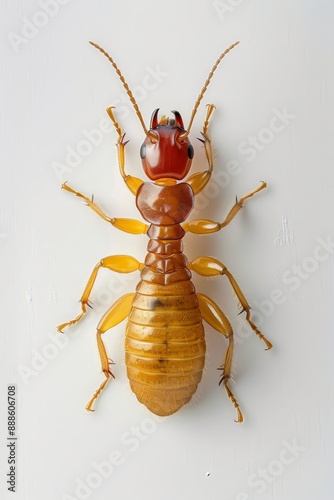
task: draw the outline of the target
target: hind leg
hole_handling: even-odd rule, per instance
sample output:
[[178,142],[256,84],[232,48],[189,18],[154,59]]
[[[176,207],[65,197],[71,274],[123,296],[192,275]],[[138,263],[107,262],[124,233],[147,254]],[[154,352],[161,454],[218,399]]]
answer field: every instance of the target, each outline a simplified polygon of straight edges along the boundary
[[200,310],[203,318],[207,323],[219,332],[223,334],[229,343],[226,353],[224,361],[218,370],[222,370],[222,375],[219,382],[219,385],[223,384],[229,398],[236,410],[237,414],[237,418],[236,422],[239,423],[243,422],[243,416],[238,403],[232,391],[229,386],[229,381],[231,377],[234,343],[232,326],[223,312],[216,303],[206,296],[198,293],[197,296],[198,297]]
[[108,357],[102,338],[102,334],[125,319],[129,315],[134,295],[134,293],[130,293],[123,296],[115,302],[102,318],[99,323],[97,329],[97,343],[101,361],[102,371],[105,377],[105,379],[96,391],[86,406],[86,411],[94,411],[92,407],[95,401],[105,388],[111,378],[115,378],[110,368],[110,364],[113,363]]

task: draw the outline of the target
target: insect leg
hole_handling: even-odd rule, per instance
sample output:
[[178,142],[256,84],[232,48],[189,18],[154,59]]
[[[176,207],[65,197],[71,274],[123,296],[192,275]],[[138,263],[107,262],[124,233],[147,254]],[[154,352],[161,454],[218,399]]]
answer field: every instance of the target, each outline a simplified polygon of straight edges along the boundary
[[64,182],[61,187],[63,189],[71,193],[84,200],[85,204],[88,206],[103,219],[110,223],[112,223],[112,219],[105,214],[94,202],[93,200],[93,196],[92,195],[92,199],[75,190],[69,186],[68,187],[67,182]]
[[125,171],[125,147],[128,142],[124,140],[125,138],[125,133],[123,133],[112,111],[113,107],[108,107],[106,111],[108,115],[112,121],[118,135],[118,139],[116,144],[117,148],[119,168],[123,179],[129,190],[135,195],[137,194],[138,188],[142,185],[144,181],[140,179],[126,174]]
[[[207,113],[204,122],[202,132],[205,135],[203,136],[207,136],[207,131],[212,114],[215,108],[216,107],[212,104],[209,104],[205,107],[207,107]],[[209,163],[210,165],[210,162]]]
[[183,229],[187,232],[191,232],[197,234],[208,234],[220,231],[224,227],[228,225],[234,218],[242,207],[245,201],[250,198],[263,189],[267,187],[267,183],[263,182],[255,189],[246,195],[240,198],[240,200],[236,199],[236,202],[229,212],[224,221],[220,223],[214,221],[202,219],[197,219],[187,222],[182,225]]
[[199,139],[204,145],[205,152],[208,164],[208,170],[191,175],[185,182],[189,184],[192,188],[195,195],[201,192],[210,180],[213,170],[213,156],[212,143],[210,138],[207,133],[209,122],[212,114],[215,107],[212,103],[207,106],[207,112],[203,127],[201,134],[202,138]]
[[211,140],[208,135],[207,132],[208,127],[211,116],[215,107],[213,104],[208,104],[207,107],[207,112],[203,127],[201,134],[203,138],[199,140],[204,144],[205,152],[209,168],[208,172],[211,174],[213,170],[214,165],[213,160],[213,155],[212,144]]
[[207,323],[219,332],[223,334],[229,342],[224,361],[219,369],[222,370],[222,375],[220,379],[219,385],[223,383],[227,394],[237,412],[237,422],[240,423],[243,421],[243,416],[238,403],[228,384],[231,374],[234,343],[232,326],[223,312],[216,303],[206,296],[198,293],[197,296],[198,297],[200,310],[203,318]]
[[93,200],[88,197],[68,186],[66,182],[62,184],[62,188],[71,193],[84,200],[85,204],[88,206],[103,219],[108,222],[115,227],[123,231],[133,234],[143,234],[147,232],[149,226],[140,221],[133,219],[111,218],[106,215],[102,210]]
[[91,307],[89,303],[89,297],[91,293],[93,286],[100,268],[107,268],[113,271],[120,273],[129,273],[143,268],[144,264],[141,264],[138,260],[133,257],[125,255],[118,255],[114,256],[110,256],[103,259],[96,265],[89,279],[82,296],[80,300],[82,312],[74,319],[70,321],[60,325],[57,328],[60,333],[62,333],[63,329],[80,321],[87,311],[86,306]]
[[223,222],[219,224],[219,229],[221,229],[229,224],[235,216],[243,206],[243,204],[246,200],[250,198],[263,189],[265,189],[267,186],[266,182],[262,181],[260,185],[249,193],[242,197],[241,197],[239,201],[236,197],[236,202],[234,206],[232,208]]
[[233,289],[239,300],[242,307],[242,312],[246,312],[246,320],[256,334],[266,345],[267,350],[271,349],[272,345],[270,341],[266,339],[266,338],[252,321],[251,319],[250,306],[244,295],[232,274],[228,270],[221,262],[211,257],[204,256],[202,257],[198,257],[188,264],[188,268],[203,276],[212,276],[225,275],[228,279]]
[[100,321],[97,327],[97,341],[102,367],[102,371],[105,376],[105,380],[101,384],[92,397],[86,406],[86,411],[94,411],[92,407],[95,401],[107,385],[111,377],[115,378],[110,368],[112,361],[108,358],[104,344],[101,337],[106,331],[115,326],[125,319],[129,315],[134,295],[134,293],[130,293],[123,296],[114,303],[105,314]]

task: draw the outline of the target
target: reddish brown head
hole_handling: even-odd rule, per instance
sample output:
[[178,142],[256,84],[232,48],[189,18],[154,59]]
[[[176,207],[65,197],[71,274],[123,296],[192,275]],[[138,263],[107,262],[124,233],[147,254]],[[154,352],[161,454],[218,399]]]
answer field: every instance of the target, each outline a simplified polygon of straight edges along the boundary
[[164,117],[158,122],[158,108],[153,113],[148,134],[140,150],[140,155],[142,159],[143,168],[146,174],[151,180],[155,180],[163,178],[171,178],[177,180],[183,179],[187,174],[190,168],[194,152],[193,148],[186,134],[183,123],[182,117],[178,111],[172,111],[175,118],[171,119]]

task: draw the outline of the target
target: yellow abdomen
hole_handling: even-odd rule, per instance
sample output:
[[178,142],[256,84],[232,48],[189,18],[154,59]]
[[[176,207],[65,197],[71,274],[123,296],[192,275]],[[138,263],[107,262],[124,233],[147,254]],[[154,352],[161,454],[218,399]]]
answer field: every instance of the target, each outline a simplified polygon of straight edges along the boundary
[[195,392],[202,376],[206,350],[203,327],[194,286],[188,278],[184,280],[168,284],[162,284],[142,280],[138,285],[126,329],[125,350],[125,359],[131,388],[139,400],[152,412],[161,416],[166,416],[175,412],[190,400]]

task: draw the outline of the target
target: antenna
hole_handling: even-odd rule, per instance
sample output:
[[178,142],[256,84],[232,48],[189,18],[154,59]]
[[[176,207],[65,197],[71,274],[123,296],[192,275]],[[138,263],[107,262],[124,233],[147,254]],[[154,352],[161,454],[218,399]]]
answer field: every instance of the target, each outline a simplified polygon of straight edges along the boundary
[[198,108],[203,97],[208,87],[212,77],[219,64],[224,57],[237,45],[241,42],[237,41],[236,42],[229,46],[219,57],[216,61],[210,72],[200,93],[195,103],[187,130],[183,137],[187,137],[189,135],[193,122],[195,116]]
[[145,133],[148,137],[152,137],[151,136],[146,127],[141,113],[139,109],[138,105],[129,87],[120,70],[117,65],[109,54],[102,48],[97,44],[91,41],[88,42],[101,52],[110,62],[114,68],[119,78],[123,85],[132,104],[139,119],[143,129]]

